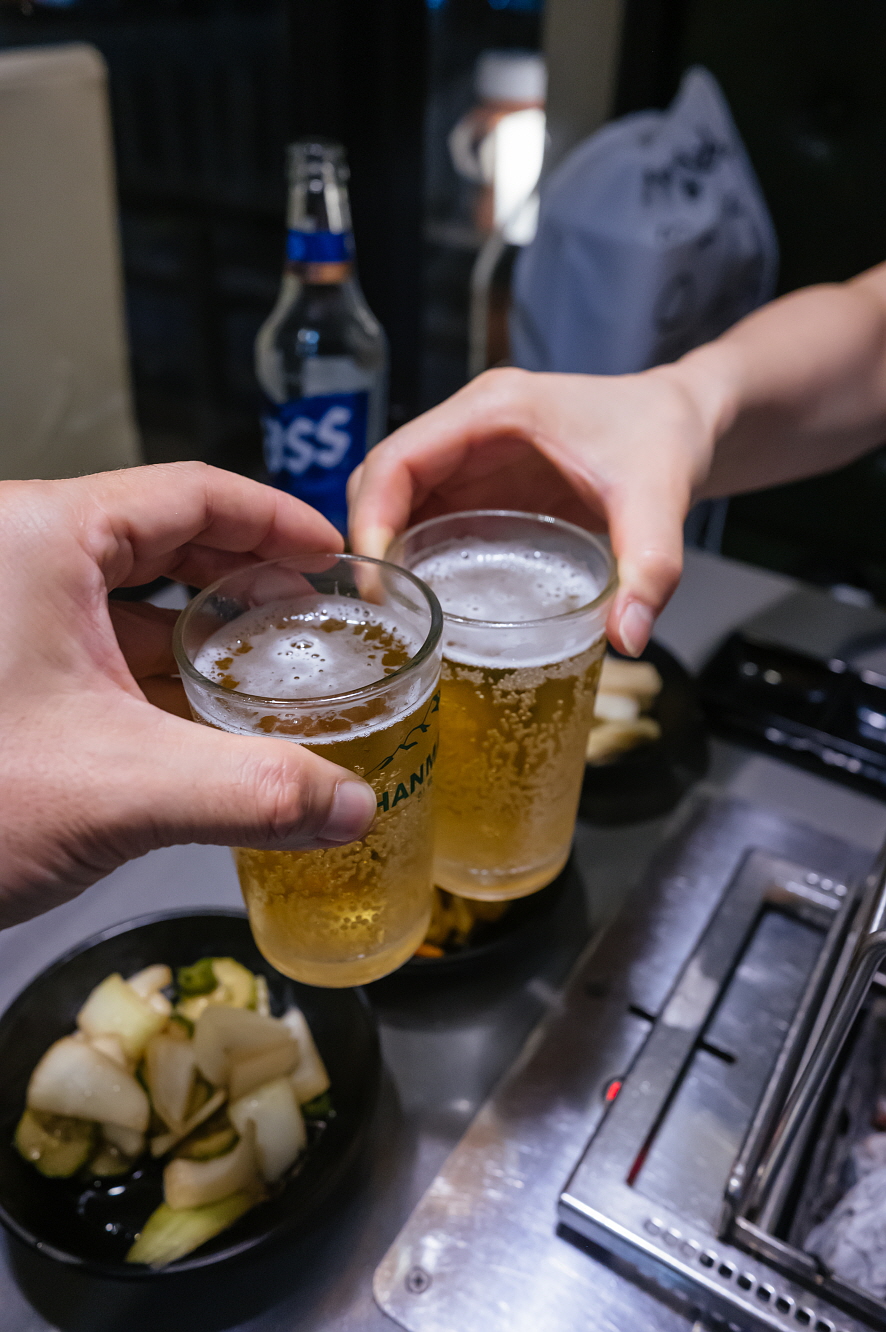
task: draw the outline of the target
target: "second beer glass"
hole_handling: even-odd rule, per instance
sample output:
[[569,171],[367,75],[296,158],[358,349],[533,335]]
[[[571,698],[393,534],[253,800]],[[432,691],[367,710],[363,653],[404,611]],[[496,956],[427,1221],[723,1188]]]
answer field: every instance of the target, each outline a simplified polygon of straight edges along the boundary
[[582,529],[545,516],[489,510],[453,514],[422,523],[393,542],[387,558],[415,572],[439,597],[445,616],[440,759],[435,769],[436,811],[435,883],[453,893],[474,899],[497,900],[524,897],[547,884],[562,870],[570,851],[599,674],[605,647],[604,625],[616,584],[615,564],[605,545]]
[[208,725],[243,734],[276,736],[302,745],[363,777],[376,790],[378,820],[362,840],[341,847],[305,852],[239,848],[234,854],[255,940],[264,955],[283,973],[308,984],[340,987],[364,984],[393,970],[408,958],[423,939],[430,915],[432,884],[431,774],[437,752],[441,611],[434,595],[407,571],[357,556],[315,555],[255,565],[217,582],[194,599],[178,621],[174,648],[194,718]]

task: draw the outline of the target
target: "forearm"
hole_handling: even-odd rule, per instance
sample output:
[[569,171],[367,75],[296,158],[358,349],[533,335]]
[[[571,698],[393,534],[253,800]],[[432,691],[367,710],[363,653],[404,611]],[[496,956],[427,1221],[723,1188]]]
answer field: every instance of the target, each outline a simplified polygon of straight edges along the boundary
[[713,445],[710,472],[695,493],[701,498],[761,488],[832,469],[854,459],[886,439],[886,269],[886,264],[846,284],[811,288],[793,293],[754,313],[718,339],[688,354],[667,370],[689,391],[709,425]]

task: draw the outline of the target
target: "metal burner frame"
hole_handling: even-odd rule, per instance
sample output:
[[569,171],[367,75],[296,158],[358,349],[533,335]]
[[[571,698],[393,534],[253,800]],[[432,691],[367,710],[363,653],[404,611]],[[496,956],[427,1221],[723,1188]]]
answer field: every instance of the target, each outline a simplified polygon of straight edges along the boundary
[[[862,1327],[886,1328],[886,1305],[865,1291],[829,1273],[818,1260],[783,1237],[798,1177],[808,1159],[809,1139],[835,1089],[837,1065],[886,951],[882,927],[886,898],[884,858],[868,878],[865,893],[757,849],[746,857],[688,962],[610,1110],[560,1197],[559,1211],[564,1224],[645,1270],[665,1269],[676,1284],[698,1300],[716,1326],[845,1332]],[[716,1200],[716,1181],[705,1181],[705,1155],[681,1154],[673,1125],[669,1137],[664,1128],[681,1107],[681,1091],[700,1050],[723,1054],[710,1039],[755,921],[767,906],[816,926],[823,940],[767,1078],[749,1097],[756,1106],[725,1184]],[[701,1175],[680,1206],[680,1172],[689,1160]],[[651,1152],[661,1156],[652,1189],[642,1187]],[[684,1130],[703,1123],[697,1100],[683,1115]],[[767,977],[759,976],[759,999],[767,1003]],[[719,1216],[698,1217],[717,1200]]]

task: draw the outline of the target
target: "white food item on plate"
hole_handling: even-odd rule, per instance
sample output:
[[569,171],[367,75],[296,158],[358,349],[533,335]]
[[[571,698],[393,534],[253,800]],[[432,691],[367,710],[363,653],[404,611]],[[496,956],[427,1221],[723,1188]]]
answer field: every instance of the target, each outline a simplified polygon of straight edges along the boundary
[[330,1083],[329,1076],[303,1012],[296,1007],[291,1007],[280,1019],[298,1043],[300,1059],[290,1078],[299,1104],[306,1104],[329,1089]]
[[204,1161],[179,1158],[172,1160],[164,1170],[164,1198],[167,1205],[174,1210],[203,1206],[223,1199],[236,1192],[253,1190],[260,1180],[255,1147],[255,1128],[251,1122],[247,1122],[240,1140],[232,1150],[220,1156]]
[[254,1123],[258,1161],[263,1176],[270,1184],[280,1178],[296,1159],[307,1143],[307,1133],[291,1081],[284,1076],[229,1104],[228,1114],[237,1131],[244,1134],[248,1123]]
[[150,1118],[150,1104],[144,1089],[131,1074],[85,1041],[66,1036],[50,1046],[32,1073],[27,1092],[27,1104],[29,1109],[86,1119],[105,1124],[116,1124],[141,1132],[146,1131]]
[[603,691],[598,691],[595,701],[594,716],[601,721],[620,722],[629,722],[634,720],[639,716],[640,708],[637,699],[626,694]]
[[195,1061],[200,1072],[214,1086],[226,1086],[232,1063],[237,1059],[277,1045],[285,1044],[291,1041],[290,1033],[280,1020],[262,1015],[251,1010],[220,1005],[211,1005],[205,1009],[196,1022],[193,1039]]
[[150,1037],[160,1031],[169,1016],[159,1013],[118,974],[114,973],[105,978],[90,994],[76,1017],[78,1026],[90,1040],[100,1036],[111,1035],[118,1037],[127,1057],[134,1062],[140,1059]]

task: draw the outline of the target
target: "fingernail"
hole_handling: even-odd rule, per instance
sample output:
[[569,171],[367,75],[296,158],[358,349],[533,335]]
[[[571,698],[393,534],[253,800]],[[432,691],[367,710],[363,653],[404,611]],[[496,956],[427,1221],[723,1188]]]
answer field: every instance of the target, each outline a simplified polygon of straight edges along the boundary
[[377,812],[377,804],[375,794],[369,785],[359,780],[343,780],[337,785],[328,820],[318,833],[320,839],[335,844],[344,844],[358,839],[367,831]]
[[650,637],[653,623],[653,614],[648,607],[638,601],[630,601],[622,613],[619,624],[619,630],[623,645],[627,654],[633,657],[638,657],[645,647]]

